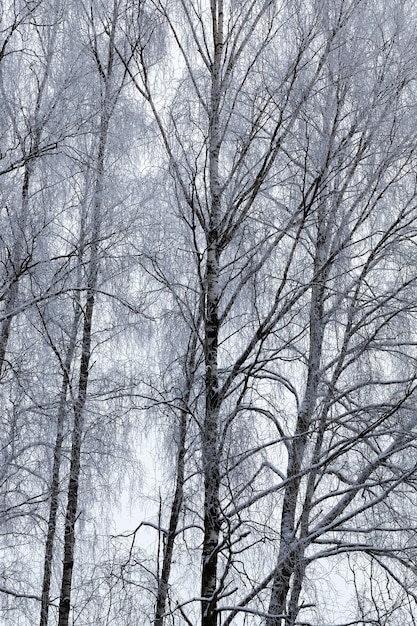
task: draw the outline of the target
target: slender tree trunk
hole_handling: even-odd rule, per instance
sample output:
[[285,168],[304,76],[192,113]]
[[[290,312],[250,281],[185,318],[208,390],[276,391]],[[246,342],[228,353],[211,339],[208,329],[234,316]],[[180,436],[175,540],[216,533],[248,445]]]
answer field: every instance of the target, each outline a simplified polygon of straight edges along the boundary
[[211,6],[214,52],[211,91],[211,116],[209,122],[209,166],[211,202],[207,238],[205,333],[205,378],[206,402],[202,438],[202,453],[204,484],[204,534],[202,556],[201,594],[202,598],[202,626],[216,626],[218,619],[217,607],[218,549],[220,526],[220,510],[219,497],[220,481],[219,458],[219,414],[221,401],[219,393],[218,358],[218,351],[220,324],[219,319],[220,281],[220,235],[219,231],[221,208],[221,190],[219,170],[219,160],[221,144],[220,117],[221,85],[221,67],[223,52],[223,0],[212,0]]
[[180,514],[182,508],[184,485],[185,456],[186,448],[187,416],[187,411],[182,411],[180,419],[180,427],[178,447],[176,487],[172,504],[168,532],[165,538],[161,574],[158,581],[154,626],[163,626],[166,609],[166,605],[175,539]]
[[[10,273],[10,286],[7,296],[0,329],[0,378],[3,372],[5,360],[15,306],[17,302],[19,293],[19,281],[24,269],[25,262],[23,245],[26,235],[26,229],[29,216],[29,190],[36,157],[32,156],[25,161],[22,186],[22,203],[19,217],[17,221],[17,226],[13,225],[12,229],[13,235],[13,254],[8,266]],[[31,141],[28,155],[35,155],[39,153],[42,131],[42,125],[40,113],[44,95],[49,77],[53,58],[57,24],[54,24],[52,32],[52,36],[49,42],[45,62],[45,69],[39,84],[34,110],[34,120],[31,129]],[[4,105],[11,120],[14,118],[14,113],[9,104],[6,97],[4,97]],[[2,80],[2,74],[0,70],[0,78],[1,94],[5,96]],[[7,38],[3,45],[3,53],[7,42]],[[22,144],[22,153],[26,152]]]
[[90,282],[87,294],[84,318],[81,359],[80,366],[78,395],[74,411],[74,421],[72,439],[70,472],[64,536],[64,555],[62,581],[59,608],[58,626],[68,626],[69,620],[72,583],[72,577],[74,562],[75,534],[75,525],[78,508],[78,497],[84,417],[84,411],[87,395],[91,349],[92,320],[94,308],[97,273],[96,263],[94,263],[90,276]]
[[220,479],[219,474],[218,444],[219,414],[218,371],[218,347],[219,325],[218,316],[219,284],[219,260],[216,245],[217,234],[212,233],[213,241],[209,244],[207,268],[207,295],[205,336],[206,398],[205,418],[203,426],[202,443],[202,453],[205,497],[204,502],[204,537],[202,557],[202,580],[201,585],[202,605],[202,626],[216,626],[217,620],[217,615],[215,611],[216,603],[217,572],[218,554],[217,550],[220,527],[219,494]]
[[[87,287],[85,304],[82,313],[83,325],[77,398],[75,402],[70,461],[70,470],[67,497],[64,534],[64,553],[58,619],[58,626],[68,626],[71,604],[72,581],[74,562],[75,538],[75,527],[78,511],[78,497],[81,463],[82,441],[84,430],[84,413],[87,396],[91,351],[92,324],[98,273],[98,256],[99,218],[101,210],[101,194],[104,171],[105,138],[107,133],[107,126],[104,125],[105,133],[101,136],[99,144],[99,154],[93,211],[93,222],[91,247],[87,281]],[[81,247],[84,249],[84,240]]]
[[[301,540],[296,537],[296,527],[295,520],[301,482],[301,472],[306,446],[310,435],[309,428],[317,400],[321,359],[324,331],[323,311],[324,307],[325,281],[329,270],[325,265],[327,244],[326,235],[325,217],[319,210],[316,249],[311,297],[309,327],[309,351],[307,381],[304,398],[299,411],[295,432],[289,452],[287,476],[289,481],[284,493],[281,523],[280,547],[276,570],[273,580],[268,613],[270,617],[266,618],[266,626],[289,626],[293,623],[288,611],[287,603],[291,589],[291,579],[299,577],[301,572],[300,565],[303,559],[304,547]],[[294,580],[294,584],[301,589],[301,580]],[[297,594],[296,590],[292,596],[293,602]],[[295,615],[294,605],[290,612]]]
[[70,338],[64,365],[57,420],[56,440],[55,440],[52,475],[50,490],[50,504],[45,552],[42,589],[41,598],[41,607],[40,626],[47,626],[49,616],[50,594],[52,566],[54,551],[54,543],[56,530],[60,488],[60,471],[62,460],[62,448],[64,437],[64,429],[66,418],[66,408],[70,378],[70,371],[75,349],[79,321],[81,316],[82,310],[78,303],[77,303],[72,326]]
[[[104,93],[102,103],[98,148],[96,162],[96,176],[93,201],[92,224],[92,235],[84,318],[79,380],[78,396],[74,409],[74,420],[72,441],[70,471],[64,537],[64,553],[63,568],[59,609],[58,626],[68,626],[71,603],[72,581],[74,562],[75,536],[75,524],[77,517],[79,484],[81,463],[82,440],[84,429],[84,413],[87,396],[91,350],[92,320],[94,310],[99,264],[99,249],[100,225],[103,202],[103,189],[105,169],[105,157],[107,144],[109,125],[115,103],[121,88],[114,95],[113,90],[114,44],[118,14],[118,1],[113,2],[113,12],[111,22],[111,30],[109,35],[108,56],[104,74],[101,63],[99,69],[103,81]],[[98,49],[95,56],[99,59]]]
[[171,510],[168,533],[165,539],[162,564],[161,574],[158,581],[154,626],[163,626],[169,583],[169,579],[171,570],[175,540],[182,507],[184,491],[185,468],[186,441],[188,421],[188,407],[191,396],[191,391],[195,374],[195,370],[196,350],[198,338],[194,331],[190,344],[189,353],[186,366],[186,380],[185,393],[183,401],[183,409],[180,416],[180,425],[178,441],[177,466],[176,473],[176,485]]
[[92,323],[98,274],[98,251],[100,214],[102,206],[102,189],[104,173],[104,159],[109,119],[105,119],[101,128],[97,165],[97,175],[93,211],[93,223],[91,248],[87,282],[86,298],[83,316],[83,328],[78,389],[78,394],[74,409],[74,420],[72,436],[70,471],[65,521],[64,540],[64,554],[59,611],[58,626],[68,626],[71,602],[72,578],[74,563],[75,533],[75,525],[78,509],[78,497],[81,460],[82,440],[84,429],[84,412],[87,396],[91,350]]
[[3,318],[0,329],[0,378],[4,370],[5,360],[12,322],[14,315],[14,310],[18,299],[19,291],[19,282],[22,271],[22,264],[24,260],[22,241],[23,241],[28,217],[29,205],[29,188],[32,169],[31,162],[26,164],[23,176],[22,191],[22,202],[20,214],[20,219],[17,224],[16,232],[13,231],[14,238],[13,245],[13,255],[7,266],[10,274],[9,280],[10,284],[6,298],[5,306],[2,314]]

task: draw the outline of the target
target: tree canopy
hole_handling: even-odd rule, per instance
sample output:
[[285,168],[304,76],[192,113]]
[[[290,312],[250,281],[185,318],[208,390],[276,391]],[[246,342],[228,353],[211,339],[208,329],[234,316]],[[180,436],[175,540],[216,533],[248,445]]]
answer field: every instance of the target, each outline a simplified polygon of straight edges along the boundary
[[281,626],[414,625],[417,620],[417,453],[416,449],[417,319],[417,80],[416,13],[414,2],[404,0],[7,0],[0,4],[0,519],[0,622],[6,626],[92,626]]

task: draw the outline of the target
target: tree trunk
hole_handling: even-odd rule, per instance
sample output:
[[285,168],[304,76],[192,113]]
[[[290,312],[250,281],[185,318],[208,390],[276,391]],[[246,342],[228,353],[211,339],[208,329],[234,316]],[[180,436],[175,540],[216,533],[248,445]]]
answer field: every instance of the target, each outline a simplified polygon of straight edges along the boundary
[[[46,53],[44,72],[39,82],[34,109],[34,117],[30,132],[30,145],[27,153],[19,136],[18,138],[25,161],[22,186],[22,203],[19,216],[17,220],[17,227],[12,226],[13,238],[13,251],[12,258],[8,264],[10,287],[6,298],[6,302],[0,329],[0,378],[3,372],[12,321],[15,314],[14,309],[18,299],[19,291],[19,281],[25,269],[25,257],[22,243],[26,238],[26,229],[29,217],[29,190],[36,157],[39,153],[42,131],[42,117],[40,112],[50,73],[54,52],[54,45],[56,34],[57,24],[54,24]],[[6,98],[4,96],[3,103],[11,120],[15,115]],[[3,96],[2,74],[0,72],[0,79],[1,91]],[[7,37],[3,44],[3,53],[7,42]],[[10,34],[14,31],[14,26]]]
[[92,319],[94,307],[97,274],[96,263],[92,269],[84,316],[82,347],[79,380],[78,395],[74,410],[74,421],[72,439],[70,473],[64,535],[64,555],[62,581],[59,608],[58,626],[68,626],[69,620],[72,583],[72,577],[74,562],[75,532],[75,524],[77,516],[81,453],[84,418],[84,411],[87,395],[91,346]]
[[2,313],[3,318],[0,330],[0,379],[4,370],[5,360],[12,322],[14,315],[14,309],[16,305],[19,293],[19,282],[22,272],[22,265],[24,261],[22,242],[24,240],[29,208],[29,188],[32,169],[30,162],[25,165],[22,187],[22,204],[20,214],[20,220],[17,221],[17,232],[14,232],[13,251],[12,258],[7,265],[10,275],[9,279],[10,285],[6,298],[5,308]]
[[105,157],[107,145],[109,126],[115,103],[120,92],[121,86],[113,94],[114,44],[118,15],[118,2],[114,0],[109,37],[107,62],[103,73],[103,66],[99,60],[99,50],[94,50],[99,66],[100,75],[103,81],[103,94],[97,155],[95,163],[96,176],[93,200],[91,239],[91,248],[88,272],[86,300],[84,318],[79,380],[78,395],[74,410],[74,421],[72,441],[70,472],[64,536],[64,558],[59,610],[58,626],[68,626],[71,601],[72,581],[74,562],[75,532],[75,524],[77,517],[82,440],[84,428],[84,412],[87,396],[91,350],[92,323],[99,266],[99,252],[100,226],[103,203],[103,189],[105,170]]
[[216,604],[217,570],[218,554],[217,550],[220,527],[219,494],[220,480],[219,476],[218,441],[219,399],[218,388],[218,345],[219,323],[218,319],[219,281],[219,260],[215,242],[217,234],[215,231],[212,235],[213,241],[209,243],[207,269],[207,294],[205,334],[206,400],[205,417],[202,436],[202,453],[205,497],[204,502],[204,539],[202,557],[202,578],[201,582],[202,608],[202,626],[216,626],[217,621]]
[[180,418],[180,429],[178,447],[176,484],[174,496],[171,508],[171,512],[168,533],[165,539],[161,574],[158,581],[154,626],[163,626],[168,591],[169,579],[171,570],[174,546],[179,517],[181,512],[183,499],[185,461],[184,463],[186,441],[187,423],[187,412],[183,411]]
[[221,144],[220,117],[221,85],[221,68],[223,52],[223,0],[212,0],[211,7],[214,53],[211,81],[211,103],[209,125],[209,166],[211,203],[207,237],[205,334],[204,350],[205,354],[205,379],[206,401],[202,438],[202,452],[204,487],[204,535],[202,555],[201,595],[202,599],[202,626],[216,626],[218,618],[217,607],[218,549],[220,526],[220,510],[219,497],[220,481],[219,458],[219,413],[221,401],[219,394],[218,351],[220,325],[219,318],[220,283],[220,236],[219,229],[221,209],[221,190],[219,170],[219,160]]
[[[310,424],[316,404],[320,377],[320,368],[324,331],[323,311],[324,307],[325,283],[329,268],[325,265],[327,249],[325,215],[320,210],[317,219],[317,229],[316,252],[314,261],[309,322],[309,351],[306,388],[303,401],[299,411],[295,432],[289,451],[287,477],[289,481],[284,493],[281,523],[280,547],[277,566],[272,585],[268,612],[270,617],[266,618],[266,626],[291,626],[287,603],[291,588],[291,579],[296,573],[300,574],[300,565],[305,547],[300,539],[296,537],[296,525],[295,520],[301,482],[301,473],[305,449],[310,436]],[[297,586],[301,588],[301,581],[297,580]],[[291,611],[295,615],[294,605]],[[295,594],[292,598],[294,603]]]
[[58,412],[56,436],[54,450],[52,475],[50,491],[50,504],[44,562],[42,592],[41,595],[41,607],[40,626],[47,626],[49,614],[51,578],[57,515],[59,502],[60,484],[60,471],[62,460],[62,448],[64,437],[64,429],[66,414],[66,408],[69,384],[70,384],[70,372],[75,349],[78,326],[82,311],[78,303],[74,316],[68,348],[64,365]]

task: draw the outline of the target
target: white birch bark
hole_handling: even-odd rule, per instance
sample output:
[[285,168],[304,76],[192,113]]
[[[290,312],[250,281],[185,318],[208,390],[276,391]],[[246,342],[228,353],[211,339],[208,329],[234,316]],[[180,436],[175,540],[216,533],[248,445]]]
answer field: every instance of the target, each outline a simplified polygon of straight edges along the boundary
[[221,209],[221,198],[219,172],[219,162],[221,143],[220,131],[221,71],[223,52],[223,0],[211,0],[211,8],[213,47],[213,59],[211,79],[211,93],[209,127],[210,210],[207,234],[206,299],[204,330],[205,380],[205,413],[202,436],[202,455],[204,482],[204,535],[202,555],[201,589],[202,603],[202,626],[215,626],[217,622],[216,603],[218,548],[220,526],[219,493],[220,484],[219,467],[219,404],[218,347],[220,326],[219,322],[220,256],[219,233]]

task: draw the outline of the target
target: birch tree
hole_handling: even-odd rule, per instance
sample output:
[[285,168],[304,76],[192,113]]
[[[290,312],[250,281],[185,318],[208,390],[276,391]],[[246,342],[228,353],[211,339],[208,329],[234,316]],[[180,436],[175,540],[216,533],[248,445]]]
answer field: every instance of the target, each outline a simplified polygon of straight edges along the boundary
[[[3,117],[0,127],[7,148],[2,153],[3,242],[2,395],[5,404],[2,485],[4,532],[3,596],[39,603],[41,625],[77,623],[225,626],[244,623],[278,626],[416,622],[415,611],[415,393],[416,169],[414,8],[407,1],[393,0],[386,4],[353,0],[297,2],[257,0],[73,2],[65,13],[59,3],[15,3],[8,13],[0,62]],[[113,450],[125,422],[117,417],[126,397],[135,410],[135,437],[156,456],[147,508],[134,529],[115,538],[96,534],[82,544],[81,525],[100,525],[94,506],[81,507],[93,457],[100,457],[104,475],[111,470],[104,450]],[[327,595],[334,568],[344,575],[352,603],[336,612]],[[9,545],[14,534],[40,540],[28,572],[18,565],[24,546]],[[137,317],[145,284],[148,304],[146,333]],[[144,117],[146,132],[125,122],[133,112]],[[94,503],[100,505],[99,472],[90,481]],[[94,446],[100,432],[112,443]],[[13,68],[21,68],[21,82],[13,77]],[[109,299],[119,306],[117,321]],[[143,505],[145,487],[135,496]]]
[[[197,621],[191,605],[199,596],[202,626],[232,623],[241,612],[272,626],[295,624],[304,605],[312,605],[304,586],[313,584],[315,567],[323,559],[354,551],[378,555],[382,536],[373,544],[352,541],[350,533],[372,512],[375,517],[390,501],[391,493],[403,489],[415,469],[412,462],[385,470],[403,450],[412,451],[414,421],[410,413],[414,391],[414,342],[411,336],[391,351],[392,337],[399,335],[414,316],[414,264],[409,262],[405,279],[401,259],[410,258],[415,223],[414,136],[412,132],[414,61],[407,22],[413,17],[407,5],[396,4],[378,11],[356,2],[312,5],[309,13],[292,4],[252,3],[232,4],[215,2],[197,7],[182,1],[167,8],[155,2],[154,24],[163,23],[168,35],[167,50],[178,60],[171,96],[161,107],[157,67],[148,55],[149,40],[143,29],[131,43],[136,65],[130,76],[154,116],[169,163],[177,204],[174,210],[181,224],[179,248],[190,258],[186,266],[196,268],[194,281],[181,270],[168,269],[156,254],[152,260],[153,275],[173,296],[184,322],[197,333],[203,367],[193,380],[203,382],[203,395],[192,413],[200,435],[199,468],[204,494],[200,507],[202,541],[200,597],[195,589],[193,602],[179,594],[177,604],[184,620]],[[196,301],[204,303],[201,330],[193,324]],[[355,466],[354,481],[341,470],[348,463]],[[268,555],[261,543],[267,541],[276,546]],[[383,561],[395,586],[398,575]],[[340,528],[342,539],[333,541],[333,529]],[[325,551],[316,547],[328,541],[334,546]],[[383,555],[390,563],[396,551]],[[264,564],[254,571],[252,561]],[[186,297],[191,290],[201,298]]]
[[[76,306],[81,308],[80,320],[82,325],[78,383],[74,403],[74,418],[72,428],[71,448],[64,535],[64,554],[58,620],[58,626],[67,626],[69,622],[74,561],[75,525],[78,514],[78,497],[81,467],[82,445],[85,429],[85,417],[92,347],[93,319],[98,283],[100,260],[100,244],[104,234],[102,230],[104,203],[104,185],[106,170],[106,157],[110,122],[124,81],[124,71],[118,76],[115,67],[115,57],[114,44],[118,31],[121,2],[114,0],[108,14],[96,11],[93,4],[83,6],[85,17],[88,21],[91,51],[95,61],[100,83],[100,97],[96,99],[99,105],[97,140],[93,142],[94,150],[92,165],[87,167],[92,170],[92,184],[91,209],[86,216],[81,216],[80,252],[85,274],[85,301]],[[60,442],[58,430],[55,450],[59,448]],[[104,37],[106,41],[103,47],[99,40]],[[88,231],[83,233],[84,221]],[[51,504],[51,516],[54,503],[52,499]],[[72,350],[70,342],[68,350]]]
[[[35,533],[37,517],[42,509],[47,479],[41,468],[47,465],[48,433],[40,407],[44,404],[45,383],[38,371],[48,368],[39,364],[36,341],[31,326],[35,315],[35,304],[63,286],[57,278],[65,261],[52,253],[51,237],[57,216],[54,204],[57,196],[58,178],[50,169],[52,163],[49,159],[70,131],[68,125],[62,123],[66,100],[71,90],[71,68],[58,72],[65,38],[61,3],[34,2],[30,5],[23,3],[8,3],[2,8],[3,32],[0,86],[2,97],[2,155],[0,191],[1,195],[2,301],[0,339],[1,398],[2,404],[2,464],[1,468],[2,520],[6,547],[10,535],[20,536],[22,545],[29,528]],[[13,597],[15,577],[12,550],[6,548],[3,559],[5,582],[2,591]],[[20,596],[38,597],[31,586],[28,567],[25,573],[26,589],[20,590]],[[16,549],[15,563],[19,562],[20,549]],[[46,287],[46,274],[51,280]]]
[[[153,93],[154,69],[147,56],[147,39],[142,31],[131,42],[138,69],[128,71],[138,91],[149,103],[169,158],[179,201],[178,215],[188,230],[188,249],[195,271],[193,288],[201,295],[196,300],[204,303],[201,332],[192,325],[195,315],[185,304],[181,307],[185,320],[199,336],[204,374],[204,407],[200,404],[194,416],[199,429],[201,446],[201,473],[204,485],[202,570],[201,574],[202,624],[211,625],[217,623],[217,603],[224,589],[231,566],[230,551],[219,574],[218,558],[228,552],[239,523],[222,543],[219,533],[223,524],[221,500],[222,482],[231,480],[229,471],[223,468],[229,434],[250,390],[250,381],[260,355],[260,348],[279,319],[278,295],[260,312],[256,300],[248,316],[241,312],[248,288],[256,289],[255,283],[271,261],[287,230],[303,221],[302,207],[297,206],[286,215],[286,227],[278,232],[268,232],[273,219],[262,193],[271,183],[281,145],[291,133],[301,106],[316,84],[318,72],[329,51],[325,47],[317,60],[308,48],[318,35],[313,22],[307,25],[303,38],[298,41],[294,58],[265,85],[258,72],[275,49],[284,26],[294,15],[284,9],[282,15],[269,3],[233,8],[213,2],[206,15],[185,4],[179,5],[172,14],[158,5],[154,20],[163,20],[184,65],[184,75],[180,80],[182,93],[195,104],[193,110],[174,94],[172,107],[167,116],[158,104],[158,94]],[[154,258],[155,275],[181,303],[187,302],[187,296],[177,291],[182,289],[181,281],[169,279],[158,261]],[[278,91],[288,106],[280,110],[275,103]],[[253,227],[257,221],[263,233],[259,239]],[[186,37],[186,30],[192,33],[191,43]]]
[[[116,36],[122,4],[117,2],[105,7],[74,2],[66,5],[43,3],[31,4],[31,9],[13,30],[16,40],[10,39],[10,56],[2,67],[3,104],[10,120],[8,162],[1,179],[3,195],[9,201],[4,216],[11,226],[2,232],[3,240],[10,252],[8,292],[2,320],[5,373],[2,388],[6,422],[11,423],[4,435],[2,475],[4,537],[4,572],[7,582],[0,590],[10,598],[27,598],[31,604],[40,602],[40,624],[46,626],[57,588],[60,539],[65,543],[63,595],[60,620],[68,619],[79,495],[81,444],[86,438],[85,412],[91,352],[94,348],[92,315],[99,285],[112,280],[109,275],[98,278],[99,259],[107,254],[118,230],[109,214],[118,204],[117,189],[108,199],[106,174],[110,124],[124,79],[123,67],[114,69],[113,46],[107,42]],[[12,536],[25,536],[29,527],[31,538],[28,550],[34,564],[21,558],[22,580],[18,579],[8,561],[19,563],[19,549],[7,545]],[[63,524],[64,486],[69,470],[71,475],[65,528]],[[10,192],[23,175],[22,209]],[[45,553],[40,558],[38,546],[44,542],[36,526],[45,526]],[[106,386],[111,397],[114,385],[121,391],[120,380]],[[102,302],[101,323],[107,309]],[[72,469],[68,466],[67,457],[72,455]],[[71,430],[73,434],[72,453],[69,440]],[[115,433],[113,439],[115,451],[118,437]],[[139,310],[141,304],[136,300],[134,310]],[[43,569],[34,565],[43,560]],[[20,612],[15,600],[15,616]],[[107,16],[111,26],[107,32]]]

